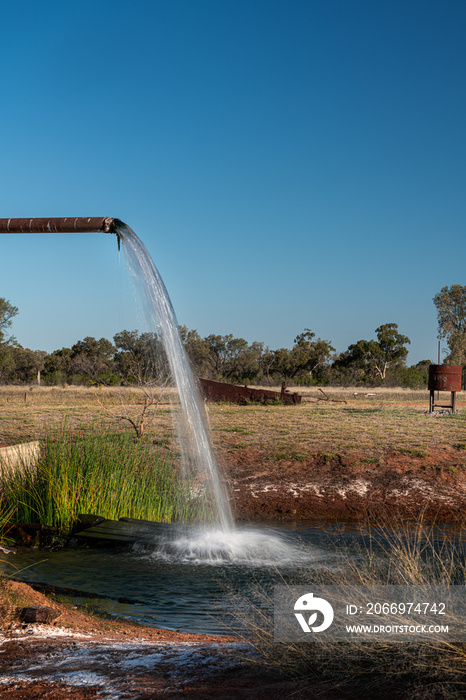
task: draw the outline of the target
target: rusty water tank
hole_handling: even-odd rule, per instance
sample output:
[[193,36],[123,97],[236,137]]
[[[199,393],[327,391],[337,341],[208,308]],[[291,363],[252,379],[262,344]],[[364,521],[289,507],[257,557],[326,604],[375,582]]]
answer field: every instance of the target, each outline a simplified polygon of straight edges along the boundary
[[435,365],[433,364],[429,366],[428,390],[433,391],[450,391],[452,392],[461,391],[462,387],[462,365]]

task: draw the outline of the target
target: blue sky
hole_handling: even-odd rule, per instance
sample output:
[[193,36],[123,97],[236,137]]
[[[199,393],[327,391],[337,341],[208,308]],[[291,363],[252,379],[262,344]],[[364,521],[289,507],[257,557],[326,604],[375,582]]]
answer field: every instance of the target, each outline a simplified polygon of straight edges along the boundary
[[[143,240],[165,280],[180,322],[204,335],[219,333],[263,341],[272,348],[289,347],[298,333],[307,327],[342,351],[361,338],[371,338],[379,324],[394,322],[411,340],[409,363],[437,357],[435,293],[446,285],[465,283],[466,69],[466,3],[462,0],[163,0],[36,2],[1,3],[0,81],[2,100],[0,116],[0,217],[115,216],[127,222]],[[20,308],[12,329],[22,346],[51,351],[90,335],[110,338],[121,329],[145,329],[113,236],[93,234],[0,236],[0,294]]]

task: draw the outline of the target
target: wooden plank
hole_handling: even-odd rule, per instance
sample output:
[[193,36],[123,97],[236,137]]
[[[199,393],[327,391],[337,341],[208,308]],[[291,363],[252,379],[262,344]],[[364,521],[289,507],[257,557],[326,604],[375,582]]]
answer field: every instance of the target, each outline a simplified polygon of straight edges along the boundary
[[122,518],[117,521],[109,520],[105,520],[94,526],[77,533],[73,536],[80,541],[84,541],[93,546],[129,546],[136,543],[151,543],[159,537],[165,536],[173,531],[173,526],[166,523],[160,523],[144,520],[138,520],[127,518]]

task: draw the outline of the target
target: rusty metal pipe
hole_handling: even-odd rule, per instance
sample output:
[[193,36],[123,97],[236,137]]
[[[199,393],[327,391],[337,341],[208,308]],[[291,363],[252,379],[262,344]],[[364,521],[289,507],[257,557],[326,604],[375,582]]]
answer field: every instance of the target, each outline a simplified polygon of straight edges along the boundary
[[116,226],[120,221],[111,217],[74,217],[70,218],[8,218],[0,219],[0,233],[50,233],[95,232],[116,233]]
[[66,218],[6,218],[0,219],[0,234],[13,233],[63,233],[86,232],[94,232],[113,233],[117,236],[118,244],[118,249],[120,249],[121,236],[117,226],[122,224],[121,220],[111,217],[68,217]]

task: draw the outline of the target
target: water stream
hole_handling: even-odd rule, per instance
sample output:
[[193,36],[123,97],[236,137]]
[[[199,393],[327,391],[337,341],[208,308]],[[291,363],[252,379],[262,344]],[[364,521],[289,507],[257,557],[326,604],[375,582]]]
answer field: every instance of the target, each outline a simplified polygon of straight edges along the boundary
[[178,390],[183,419],[179,428],[179,435],[183,468],[186,474],[194,472],[201,475],[204,487],[210,492],[215,510],[215,519],[223,533],[232,531],[234,527],[233,517],[225,487],[220,477],[218,466],[214,457],[208,431],[205,414],[197,384],[191,371],[188,359],[184,350],[174,309],[164,283],[145,246],[133,230],[125,224],[120,224],[117,230],[129,269],[143,302],[143,308],[150,330],[160,333],[174,381]]
[[275,563],[287,558],[282,537],[277,533],[235,527],[226,489],[213,453],[204,409],[197,383],[191,371],[189,361],[184,350],[174,309],[164,283],[145,246],[133,230],[125,224],[120,224],[117,231],[130,272],[140,296],[149,329],[160,335],[178,392],[181,406],[181,420],[178,427],[183,472],[187,477],[194,472],[200,476],[202,486],[207,492],[215,512],[214,522],[207,526],[189,529],[178,536],[172,536],[165,542],[166,554],[173,560],[201,560],[213,562],[238,561],[240,553],[244,563],[261,560],[264,564]]

